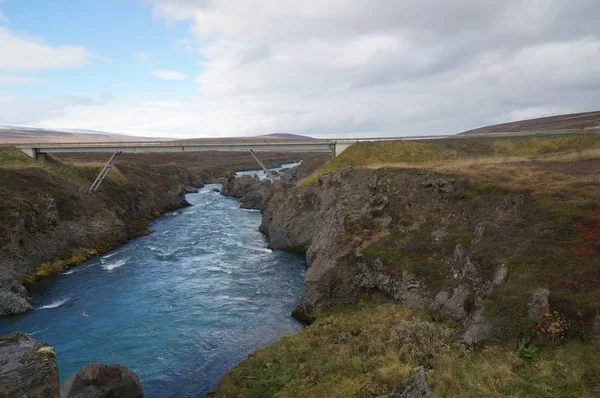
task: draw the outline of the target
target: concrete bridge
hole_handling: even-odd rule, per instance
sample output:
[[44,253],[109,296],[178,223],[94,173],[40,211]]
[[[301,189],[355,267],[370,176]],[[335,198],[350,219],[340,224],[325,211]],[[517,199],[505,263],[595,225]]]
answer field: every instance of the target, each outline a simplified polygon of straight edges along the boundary
[[451,135],[384,137],[352,138],[294,140],[286,139],[246,139],[242,138],[178,140],[168,141],[120,142],[53,143],[37,143],[9,144],[18,148],[29,156],[37,159],[41,155],[50,153],[89,152],[131,153],[170,152],[226,151],[246,152],[252,150],[256,152],[269,151],[312,152],[330,152],[333,157],[337,157],[353,143],[367,141],[425,140],[452,139],[471,139],[499,137],[572,134],[577,133],[599,133],[599,129],[593,131],[567,130],[495,133],[471,135]]
[[240,139],[230,140],[206,139],[207,140],[180,141],[120,142],[76,143],[47,143],[25,144],[15,144],[14,147],[18,148],[29,156],[36,159],[45,154],[81,152],[139,153],[160,152],[187,152],[210,151],[227,151],[246,152],[251,150],[255,152],[267,151],[276,152],[288,151],[293,152],[327,152],[337,156],[353,143],[359,140],[341,140],[343,141],[314,139],[308,140],[264,140],[256,139],[248,140]]
[[[95,192],[114,164],[121,153],[178,152],[221,151],[250,152],[268,175],[269,172],[254,154],[254,152],[266,151],[277,152],[285,151],[294,152],[330,152],[334,158],[338,156],[351,145],[357,142],[370,141],[415,140],[462,139],[472,139],[498,137],[571,134],[576,133],[586,133],[586,131],[576,130],[556,130],[558,131],[515,132],[468,135],[451,135],[399,137],[380,137],[337,139],[331,140],[317,139],[299,140],[245,139],[241,138],[225,139],[205,139],[177,141],[115,142],[60,143],[16,144],[10,145],[19,149],[32,158],[37,159],[49,153],[88,152],[109,152],[113,154],[90,188],[90,192]],[[594,133],[600,132],[595,128]]]

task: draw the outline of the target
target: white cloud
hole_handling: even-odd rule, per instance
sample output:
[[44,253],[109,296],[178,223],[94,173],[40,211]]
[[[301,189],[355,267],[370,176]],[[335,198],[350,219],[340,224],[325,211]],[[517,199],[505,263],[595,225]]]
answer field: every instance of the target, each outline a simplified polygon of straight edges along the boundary
[[57,47],[53,47],[33,38],[19,35],[4,27],[0,27],[0,64],[0,71],[37,71],[47,69],[53,69],[77,67],[83,66],[87,64],[90,56],[87,50],[84,48],[76,46],[65,45]]
[[[48,127],[84,126],[88,128],[146,135],[198,136],[245,135],[284,132],[321,136],[434,134],[452,133],[487,124],[556,113],[597,110],[600,99],[600,29],[597,18],[600,13],[600,3],[596,0],[507,0],[500,2],[473,0],[380,0],[373,2],[358,0],[202,0],[147,0],[152,2],[154,14],[168,23],[189,23],[195,41],[176,43],[177,48],[197,52],[199,66],[194,78],[199,87],[198,97],[166,102],[148,102],[122,108],[113,103],[65,103],[51,112],[34,112],[29,121]],[[187,79],[186,75],[172,70],[153,70],[154,77],[169,79]],[[140,55],[137,59],[143,62],[153,57]]]
[[152,0],[155,14],[169,22],[189,21],[202,48],[203,64],[196,78],[207,102],[229,107],[230,117],[219,126],[221,131],[238,133],[286,131],[322,135],[330,133],[342,135],[363,131],[389,135],[457,132],[471,127],[519,116],[589,110],[597,107],[600,97],[600,42],[600,29],[595,16],[600,15],[600,2],[592,0],[507,0],[503,2],[483,2],[479,0],[381,0],[377,2],[354,0],[262,0],[259,7],[254,0]]
[[10,23],[10,21],[8,17],[0,9],[0,23]]
[[182,73],[176,71],[165,69],[158,69],[151,72],[153,76],[157,78],[169,80],[184,80],[188,78],[188,76]]
[[175,41],[175,48],[178,50],[186,52],[191,53],[198,51],[197,47],[193,39],[187,38],[180,38]]
[[156,54],[149,52],[141,51],[134,53],[134,57],[139,61],[144,63],[148,62],[155,61],[159,58]]
[[42,83],[47,80],[34,77],[6,74],[0,74],[0,86],[5,85],[21,84],[34,83]]

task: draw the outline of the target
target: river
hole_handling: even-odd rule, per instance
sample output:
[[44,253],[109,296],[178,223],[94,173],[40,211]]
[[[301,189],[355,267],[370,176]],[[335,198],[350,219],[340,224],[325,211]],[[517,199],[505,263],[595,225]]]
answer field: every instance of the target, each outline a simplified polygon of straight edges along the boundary
[[270,251],[267,247],[265,238],[258,231],[260,212],[240,209],[236,200],[211,191],[216,185],[208,185],[197,194],[186,195],[193,206],[166,214],[151,223],[152,234],[134,240],[100,257],[95,258],[56,277],[45,279],[30,290],[36,310],[26,314],[0,319],[0,335],[16,331],[23,331],[54,347],[62,380],[90,362],[120,363],[138,374],[147,397],[201,397],[216,386],[219,377],[257,348],[268,344],[285,334],[300,331],[301,325],[289,316],[302,294],[305,265],[304,257],[293,253]]

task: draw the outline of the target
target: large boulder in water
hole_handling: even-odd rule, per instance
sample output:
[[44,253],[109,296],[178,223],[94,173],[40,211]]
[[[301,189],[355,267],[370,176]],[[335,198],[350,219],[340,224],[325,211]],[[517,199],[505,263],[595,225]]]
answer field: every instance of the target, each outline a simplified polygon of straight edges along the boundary
[[17,332],[0,337],[0,397],[24,397],[28,398],[47,397],[59,397],[60,393],[58,370],[53,348],[22,333]]
[[121,365],[105,365],[97,363],[91,363],[78,371],[77,374],[69,376],[63,385],[61,395],[64,398],[139,398],[143,397],[143,390],[137,375]]

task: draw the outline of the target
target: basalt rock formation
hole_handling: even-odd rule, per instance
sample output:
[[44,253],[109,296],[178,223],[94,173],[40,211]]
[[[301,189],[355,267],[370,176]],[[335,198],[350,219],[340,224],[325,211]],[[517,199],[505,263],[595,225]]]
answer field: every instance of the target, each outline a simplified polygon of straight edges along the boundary
[[[530,332],[532,323],[537,322],[527,312],[540,312],[537,304],[528,305],[534,292],[543,292],[546,304],[549,296],[565,307],[573,296],[550,291],[536,283],[551,283],[552,278],[535,278],[536,272],[545,272],[532,265],[527,273],[517,277],[511,270],[537,262],[550,261],[572,249],[560,245],[555,237],[554,225],[570,221],[557,219],[528,193],[505,192],[461,178],[424,171],[383,169],[375,170],[348,168],[322,176],[310,186],[277,191],[263,208],[262,232],[268,237],[269,246],[273,249],[305,252],[308,267],[305,279],[306,290],[294,314],[299,319],[310,320],[312,311],[339,304],[353,303],[365,296],[375,297],[409,306],[427,308],[438,317],[457,323],[464,341],[470,344],[511,339],[523,331]],[[578,310],[593,317],[595,309],[579,306]],[[556,242],[556,247],[548,251],[548,242]],[[538,293],[533,298],[534,303],[541,300]]]
[[0,168],[0,254],[0,316],[20,313],[32,309],[27,299],[27,292],[21,283],[61,271],[68,266],[79,263],[92,256],[107,250],[146,230],[149,220],[167,211],[187,205],[184,187],[178,181],[155,174],[150,170],[124,166],[121,171],[124,177],[122,181],[106,181],[97,193],[91,195],[87,190],[87,186],[82,186],[66,178],[60,178],[43,169],[28,168],[18,169]]
[[12,333],[12,334],[0,337],[0,397],[7,397],[42,398],[60,396],[59,379],[57,366],[54,352],[51,347],[34,339],[23,333]]
[[236,177],[232,175],[227,180],[222,186],[220,193],[225,196],[230,196],[239,199],[241,208],[259,210],[263,209],[276,190],[281,190],[281,186],[277,183],[273,183],[268,180],[261,180],[256,176],[245,175],[240,177]]

